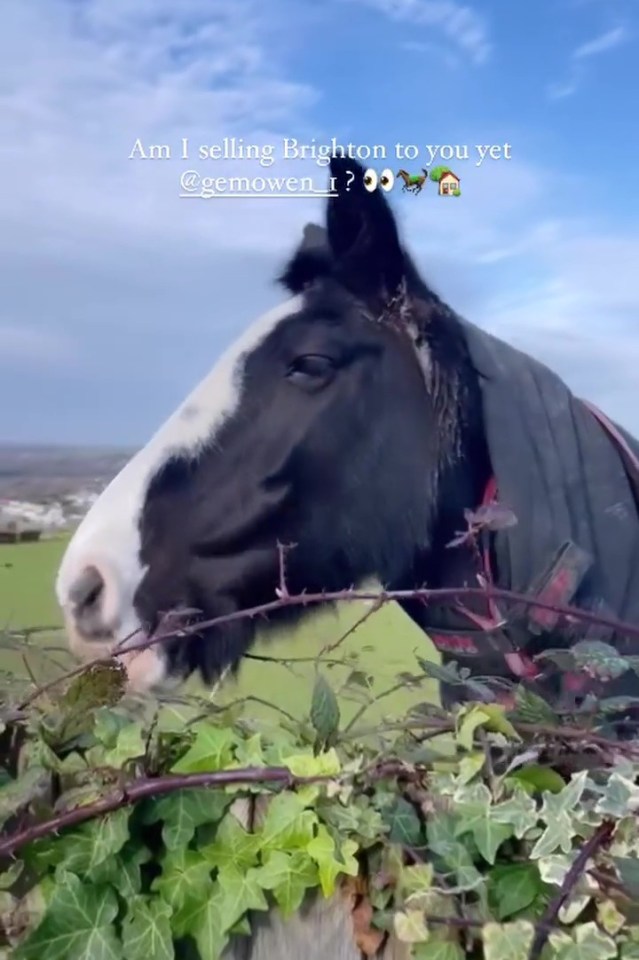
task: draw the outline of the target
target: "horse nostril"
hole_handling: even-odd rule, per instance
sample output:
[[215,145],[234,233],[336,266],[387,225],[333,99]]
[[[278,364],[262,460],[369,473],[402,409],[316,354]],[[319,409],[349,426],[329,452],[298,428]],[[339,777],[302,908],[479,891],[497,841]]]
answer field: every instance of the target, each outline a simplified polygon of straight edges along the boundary
[[105,581],[99,570],[95,566],[90,566],[85,569],[69,591],[69,598],[73,606],[73,611],[77,623],[86,633],[101,634],[104,630],[101,620],[101,611],[102,601],[105,590]]

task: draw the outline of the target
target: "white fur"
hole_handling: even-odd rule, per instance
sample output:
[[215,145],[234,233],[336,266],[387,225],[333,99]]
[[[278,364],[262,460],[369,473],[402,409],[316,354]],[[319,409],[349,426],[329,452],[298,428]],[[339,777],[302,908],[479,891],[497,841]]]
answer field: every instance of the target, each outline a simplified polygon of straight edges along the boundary
[[[210,373],[154,435],[147,445],[134,456],[101,494],[75,532],[62,559],[56,582],[57,599],[63,611],[71,648],[80,656],[91,657],[100,655],[142,628],[133,606],[134,594],[146,571],[140,560],[140,544],[139,521],[150,482],[172,455],[178,453],[196,455],[205,444],[212,441],[222,425],[236,410],[241,397],[245,359],[281,321],[299,311],[304,300],[300,295],[273,309],[261,317],[224,353]],[[73,585],[88,565],[95,565],[106,581],[103,612],[107,622],[113,625],[113,639],[106,644],[84,641],[74,628],[70,595]],[[159,668],[157,664],[149,672],[157,683]],[[139,642],[139,635],[127,645]]]

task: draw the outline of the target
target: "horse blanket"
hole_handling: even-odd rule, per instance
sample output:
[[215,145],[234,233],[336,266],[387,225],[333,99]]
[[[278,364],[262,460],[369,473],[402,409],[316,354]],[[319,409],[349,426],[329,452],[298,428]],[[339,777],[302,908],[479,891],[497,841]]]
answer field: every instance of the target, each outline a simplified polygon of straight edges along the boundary
[[[470,355],[480,378],[485,430],[498,502],[514,513],[518,523],[490,534],[497,572],[495,586],[537,596],[550,602],[573,605],[639,625],[639,442],[573,394],[564,382],[546,366],[467,321],[461,321]],[[512,645],[530,655],[551,647],[564,647],[587,637],[611,642],[622,654],[639,653],[639,641],[581,623],[557,632],[559,618],[541,610],[521,610],[517,622],[493,634],[492,644],[475,629],[456,636],[449,617],[440,608],[429,632],[446,657],[471,667],[473,674],[512,676],[513,670],[504,669],[504,655],[516,674],[525,675],[527,669],[509,655]],[[629,671],[617,684],[606,684],[606,696],[639,694],[639,678]]]

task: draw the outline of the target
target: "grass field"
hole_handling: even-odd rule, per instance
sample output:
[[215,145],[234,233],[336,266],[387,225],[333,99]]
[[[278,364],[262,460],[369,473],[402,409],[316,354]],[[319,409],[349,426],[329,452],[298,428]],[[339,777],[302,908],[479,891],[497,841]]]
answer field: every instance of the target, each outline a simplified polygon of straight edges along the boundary
[[[354,666],[372,676],[372,695],[377,696],[397,683],[397,673],[415,670],[415,653],[430,659],[436,656],[428,640],[396,606],[389,605],[373,615],[332,654],[333,658],[346,660],[349,654],[359,653],[357,664],[324,666],[324,672],[336,690],[341,687]],[[60,620],[53,593],[55,572],[66,543],[64,538],[30,544],[0,545],[0,619],[6,632],[58,624]],[[226,701],[252,696],[271,702],[295,716],[308,715],[315,668],[315,663],[282,663],[245,660],[237,682],[226,683],[218,698]],[[281,659],[315,657],[325,644],[336,641],[366,610],[360,603],[346,602],[335,612],[319,612],[297,629],[256,644],[252,653]],[[0,670],[13,672],[23,677],[29,671],[39,680],[52,678],[52,672],[71,662],[63,650],[64,642],[60,630],[33,634],[25,661],[24,641],[12,641],[10,650],[5,639],[0,647]],[[427,700],[436,701],[435,684],[425,689],[404,689],[393,693],[367,708],[361,723],[374,724],[382,716],[402,719],[411,703]],[[359,707],[361,694],[356,702],[348,699],[345,690],[340,698],[345,723]],[[276,717],[277,713],[252,700],[250,710],[256,714]],[[40,652],[53,649],[54,660]],[[198,689],[192,682],[189,689]]]

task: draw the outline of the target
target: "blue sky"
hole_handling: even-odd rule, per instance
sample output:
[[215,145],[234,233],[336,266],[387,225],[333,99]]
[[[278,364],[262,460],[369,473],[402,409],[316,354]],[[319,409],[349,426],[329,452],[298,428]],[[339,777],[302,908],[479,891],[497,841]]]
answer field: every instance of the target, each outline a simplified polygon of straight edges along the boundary
[[[232,134],[250,142],[280,142],[283,137],[363,143],[469,144],[511,144],[511,160],[449,163],[461,178],[461,198],[437,198],[432,182],[419,197],[391,195],[405,238],[428,280],[463,314],[548,362],[576,389],[639,433],[639,404],[635,401],[639,350],[639,194],[632,175],[639,169],[639,130],[635,118],[639,84],[639,8],[634,0],[475,0],[180,0],[3,0],[0,26],[0,440],[111,444],[142,444],[253,317],[281,297],[271,281],[309,219],[322,219],[321,200],[179,200],[179,175],[189,168],[208,174],[255,175],[266,172],[254,163],[181,161],[176,153],[181,137],[211,145]],[[176,146],[173,160],[127,159],[136,139]],[[327,171],[310,162],[276,162],[267,174],[311,174],[319,185]]]

